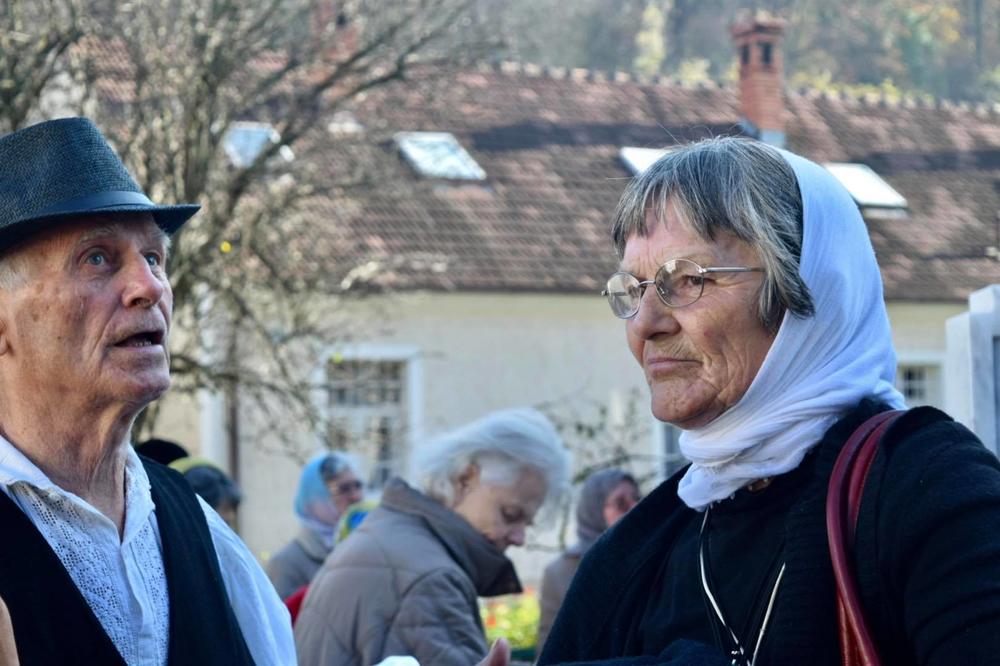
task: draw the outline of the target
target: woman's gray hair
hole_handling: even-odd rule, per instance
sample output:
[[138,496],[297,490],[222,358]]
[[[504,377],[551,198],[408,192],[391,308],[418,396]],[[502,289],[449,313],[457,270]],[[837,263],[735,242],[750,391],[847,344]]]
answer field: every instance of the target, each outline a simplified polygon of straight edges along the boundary
[[570,477],[570,455],[549,419],[533,408],[517,408],[498,411],[437,437],[419,449],[414,458],[414,467],[418,486],[429,496],[448,506],[454,504],[456,479],[472,464],[478,466],[483,479],[490,483],[507,486],[514,484],[527,469],[540,474],[546,483],[545,505],[550,507],[556,505],[567,497]]
[[803,208],[797,180],[791,167],[778,151],[762,142],[737,137],[718,137],[697,142],[666,154],[630,183],[619,202],[613,222],[612,237],[619,259],[623,256],[626,243],[633,234],[647,236],[646,213],[652,211],[656,219],[662,220],[669,206],[674,206],[679,218],[694,232],[707,241],[713,241],[720,232],[729,233],[755,248],[765,272],[758,304],[758,317],[766,329],[776,331],[786,310],[797,316],[806,317],[813,315],[814,307],[808,288],[799,274],[803,227]]
[[332,481],[345,470],[349,470],[360,479],[364,477],[359,460],[352,454],[342,451],[329,451],[325,456],[320,463],[319,469],[320,475],[325,484]]

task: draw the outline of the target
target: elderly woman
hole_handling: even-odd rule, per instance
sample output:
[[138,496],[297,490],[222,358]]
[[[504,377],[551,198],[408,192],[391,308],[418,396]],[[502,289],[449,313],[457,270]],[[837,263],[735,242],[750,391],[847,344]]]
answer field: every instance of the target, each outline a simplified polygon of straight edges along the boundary
[[334,547],[340,518],[349,507],[363,499],[364,484],[359,480],[360,468],[353,456],[343,452],[336,451],[318,454],[303,469],[294,503],[294,510],[300,522],[300,529],[296,537],[268,560],[266,570],[280,597],[285,600],[310,582]]
[[540,648],[545,642],[554,620],[584,554],[604,531],[625,515],[639,500],[640,496],[638,484],[630,474],[620,469],[603,469],[589,475],[582,485],[576,507],[576,525],[577,541],[545,567],[540,586],[540,613],[537,644]]
[[[666,155],[630,184],[617,211],[612,235],[622,264],[606,285],[611,308],[625,323],[628,346],[646,374],[654,416],[683,429],[680,448],[691,464],[653,492],[597,543],[582,563],[540,658],[541,665],[592,660],[602,664],[839,664],[837,597],[823,510],[832,469],[844,442],[874,413],[904,405],[893,384],[896,363],[877,264],[864,223],[853,200],[826,170],[802,158],[752,141],[726,138],[698,143]],[[933,408],[911,409],[885,433],[867,478],[850,561],[873,640],[884,664],[995,664],[1000,654],[1000,464],[969,431]]]
[[510,545],[524,545],[526,530],[542,506],[564,495],[569,471],[568,454],[550,422],[534,409],[515,409],[493,413],[440,438],[422,450],[416,462],[420,489],[394,478],[384,490],[380,504],[325,563],[311,585],[294,630],[300,665],[370,666],[391,655],[412,655],[424,666],[471,666],[488,653],[476,597],[515,593],[522,590],[511,562],[503,554]]

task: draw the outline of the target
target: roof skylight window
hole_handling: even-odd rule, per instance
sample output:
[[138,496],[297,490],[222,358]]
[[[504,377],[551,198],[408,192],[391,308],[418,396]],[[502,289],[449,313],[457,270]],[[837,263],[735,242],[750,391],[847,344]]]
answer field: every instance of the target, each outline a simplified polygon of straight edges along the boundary
[[905,209],[907,205],[907,200],[867,165],[856,163],[826,163],[824,165],[848,191],[859,206],[863,208]]
[[634,176],[638,176],[651,166],[659,159],[674,149],[659,149],[627,146],[620,149],[619,156],[621,160]]
[[486,173],[456,139],[452,134],[444,132],[403,132],[395,134],[395,140],[400,150],[409,163],[424,177],[460,180],[486,180]]
[[[245,121],[236,121],[228,128],[223,139],[223,148],[231,163],[238,168],[246,168],[253,164],[257,158],[269,143],[277,143],[281,140],[278,132],[268,123]],[[284,159],[289,160],[288,155],[283,154]]]

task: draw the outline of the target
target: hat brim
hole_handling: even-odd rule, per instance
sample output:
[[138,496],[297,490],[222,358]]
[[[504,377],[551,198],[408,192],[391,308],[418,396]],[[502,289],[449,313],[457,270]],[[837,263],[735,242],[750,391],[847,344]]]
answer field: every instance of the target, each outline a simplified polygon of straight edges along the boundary
[[152,215],[154,222],[170,237],[202,207],[196,204],[160,205],[128,204],[119,204],[98,208],[86,208],[78,210],[65,210],[54,214],[25,218],[12,225],[0,230],[0,250],[5,250],[42,231],[57,225],[69,218],[99,215],[112,215],[130,213],[148,213]]

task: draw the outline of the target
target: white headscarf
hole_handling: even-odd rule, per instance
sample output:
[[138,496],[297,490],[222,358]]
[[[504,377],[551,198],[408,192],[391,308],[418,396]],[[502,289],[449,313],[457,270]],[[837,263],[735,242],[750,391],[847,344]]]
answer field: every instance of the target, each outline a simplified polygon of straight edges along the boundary
[[684,432],[680,438],[680,451],[693,464],[681,480],[678,494],[688,506],[700,510],[756,480],[788,472],[797,467],[809,450],[817,444],[828,428],[863,398],[870,397],[898,408],[904,405],[903,397],[894,387],[896,361],[878,266],[865,224],[853,199],[827,170],[797,155],[781,151],[796,175],[803,202],[803,241],[799,272],[812,294],[816,315],[803,319],[786,312],[776,337],[755,379],[739,402],[706,426]]

